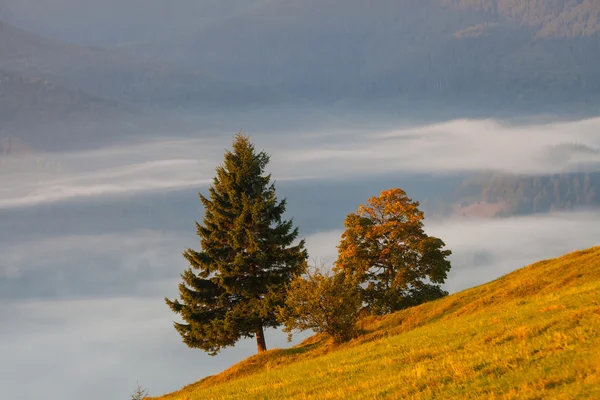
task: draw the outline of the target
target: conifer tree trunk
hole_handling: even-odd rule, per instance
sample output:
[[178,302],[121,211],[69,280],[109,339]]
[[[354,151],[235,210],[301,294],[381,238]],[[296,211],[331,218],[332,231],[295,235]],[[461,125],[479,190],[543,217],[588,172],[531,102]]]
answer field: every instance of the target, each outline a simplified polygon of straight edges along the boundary
[[265,337],[264,336],[264,332],[262,324],[258,326],[258,328],[255,335],[256,335],[258,353],[260,353],[267,350],[266,345]]

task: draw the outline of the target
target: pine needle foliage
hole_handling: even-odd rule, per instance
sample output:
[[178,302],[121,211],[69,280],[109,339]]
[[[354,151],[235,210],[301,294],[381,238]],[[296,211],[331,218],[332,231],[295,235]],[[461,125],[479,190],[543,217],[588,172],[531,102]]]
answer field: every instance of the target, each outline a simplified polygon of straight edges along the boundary
[[447,258],[451,254],[451,250],[444,250],[445,243],[441,239],[426,235],[423,226],[424,213],[418,209],[419,203],[410,199],[404,191],[398,188],[383,191],[379,197],[372,197],[354,213],[348,215],[345,221],[345,230],[338,248],[337,269],[359,276],[359,280],[364,288],[364,299],[369,310],[375,314],[386,314],[447,295],[439,285],[444,283],[451,266]]
[[179,286],[180,299],[165,299],[172,311],[180,315],[185,323],[175,322],[174,326],[189,347],[202,349],[213,356],[225,347],[234,345],[240,338],[256,337],[259,352],[266,350],[263,328],[280,326],[275,313],[278,307],[284,306],[286,284],[303,271],[307,257],[304,241],[294,244],[298,236],[298,228],[293,226],[293,221],[282,218],[286,208],[286,200],[277,200],[271,176],[264,172],[270,157],[264,152],[257,152],[247,136],[238,133],[234,140],[232,150],[225,153],[224,163],[218,167],[208,197],[199,194],[205,213],[202,224],[196,223],[198,235],[200,239],[201,251],[189,249],[182,254],[191,266],[181,274],[182,281]]

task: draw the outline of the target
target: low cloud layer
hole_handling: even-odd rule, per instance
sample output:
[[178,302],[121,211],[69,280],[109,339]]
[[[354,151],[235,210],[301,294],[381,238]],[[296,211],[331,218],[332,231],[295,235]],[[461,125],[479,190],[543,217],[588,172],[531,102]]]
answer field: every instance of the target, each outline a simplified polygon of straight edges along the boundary
[[[489,120],[483,121],[461,120],[433,125],[375,132],[357,129],[340,129],[336,131],[300,133],[291,136],[251,135],[258,149],[264,149],[273,156],[269,169],[278,181],[306,179],[324,180],[351,179],[394,173],[450,173],[462,171],[496,170],[519,173],[543,173],[558,172],[582,163],[600,163],[600,154],[594,150],[600,148],[600,118],[581,121],[522,125],[509,125]],[[0,174],[6,183],[0,191],[0,209],[31,206],[74,199],[129,195],[146,192],[158,192],[204,186],[210,183],[216,167],[222,160],[224,150],[230,146],[229,139],[182,139],[152,139],[143,143],[129,143],[91,151],[57,154],[40,154],[17,157],[5,157],[0,160]],[[590,148],[588,152],[566,152],[559,154],[549,151],[552,147],[566,144],[581,144]]]
[[[225,350],[218,357],[211,357],[198,350],[190,350],[181,342],[171,323],[175,318],[160,298],[142,299],[123,297],[108,299],[33,301],[16,304],[0,303],[0,318],[3,328],[0,332],[0,351],[2,358],[0,365],[0,385],[4,397],[14,399],[82,399],[97,400],[129,398],[138,382],[151,390],[151,395],[158,395],[180,388],[203,377],[220,371],[256,352],[256,342],[244,339],[234,348]],[[285,334],[270,329],[266,334],[269,348],[288,346]],[[296,343],[307,335],[299,335],[293,343]]]
[[202,186],[210,182],[217,162],[215,144],[200,140],[166,140],[149,143],[127,144],[90,151],[60,154],[36,154],[6,157],[0,160],[0,174],[9,184],[0,190],[0,208],[24,207],[79,198],[89,198],[130,195],[143,192],[164,191]]
[[0,262],[0,300],[59,298],[65,299],[86,297],[105,298],[123,296],[152,297],[172,296],[176,294],[177,280],[185,265],[181,252],[187,247],[197,247],[197,241],[193,234],[187,235],[177,232],[139,231],[131,231],[124,233],[107,233],[92,235],[57,236],[0,245],[0,252],[3,256]]
[[521,267],[540,260],[559,256],[566,253],[600,245],[600,226],[597,222],[600,218],[600,212],[579,212],[575,213],[562,213],[490,220],[466,219],[453,219],[425,224],[429,234],[442,238],[453,253],[453,267],[446,284],[447,291],[453,292],[484,283]]

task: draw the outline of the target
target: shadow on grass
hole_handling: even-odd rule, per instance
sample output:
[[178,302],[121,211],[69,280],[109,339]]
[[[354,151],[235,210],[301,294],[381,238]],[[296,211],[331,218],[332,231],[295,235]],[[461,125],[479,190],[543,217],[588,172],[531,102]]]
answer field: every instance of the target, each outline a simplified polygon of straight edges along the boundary
[[318,347],[323,344],[321,340],[317,342],[311,343],[303,345],[304,344],[302,344],[298,346],[282,350],[282,356],[295,356],[307,353],[308,352],[314,350]]

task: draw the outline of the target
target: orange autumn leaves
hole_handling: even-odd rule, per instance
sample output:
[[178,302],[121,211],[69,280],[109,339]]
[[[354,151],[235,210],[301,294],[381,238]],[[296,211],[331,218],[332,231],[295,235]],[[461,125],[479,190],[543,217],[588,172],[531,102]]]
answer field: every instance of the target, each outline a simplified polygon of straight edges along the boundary
[[412,201],[401,188],[382,191],[381,196],[371,198],[354,213],[348,215],[345,221],[346,230],[338,247],[339,253],[333,275],[320,268],[306,269],[304,276],[299,276],[288,285],[285,306],[278,308],[278,318],[285,326],[285,332],[310,329],[330,335],[337,343],[353,338],[357,332],[356,323],[363,313],[386,314],[447,295],[440,286],[445,280],[451,263],[446,259],[450,254],[450,250],[443,250],[444,244],[440,239],[426,235],[423,230],[423,213],[418,209],[419,203]]
[[442,248],[446,245],[442,240],[426,235],[423,229],[424,213],[418,209],[419,203],[411,200],[403,190],[396,188],[383,191],[379,197],[372,197],[354,213],[348,215],[345,221],[345,230],[338,248],[337,270],[357,276],[363,288],[364,300],[371,312],[381,315],[443,296],[448,294],[439,287],[445,280],[451,264],[447,259],[451,252]]

